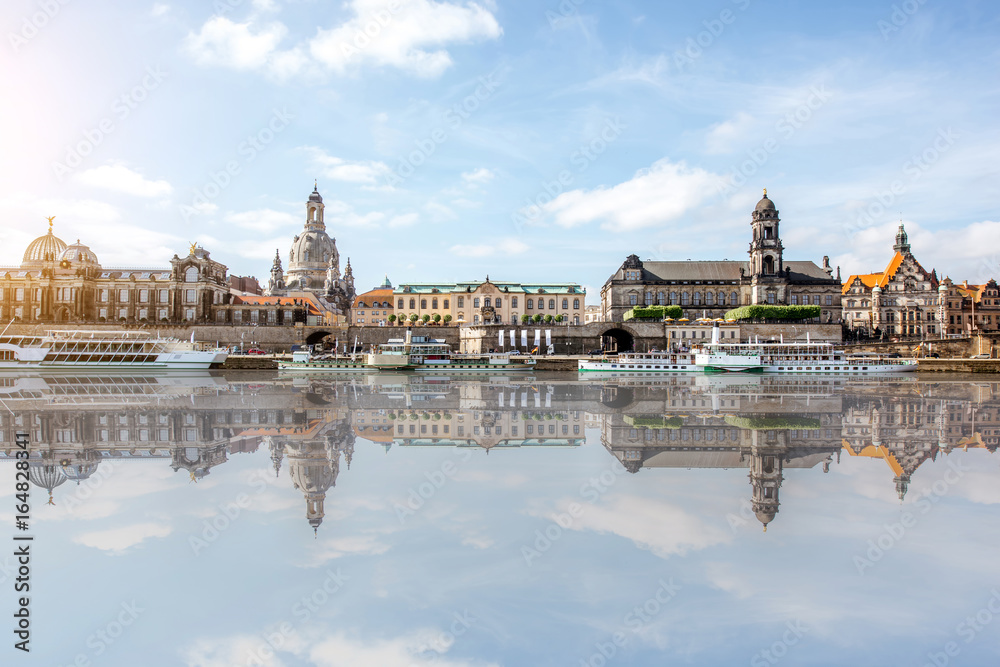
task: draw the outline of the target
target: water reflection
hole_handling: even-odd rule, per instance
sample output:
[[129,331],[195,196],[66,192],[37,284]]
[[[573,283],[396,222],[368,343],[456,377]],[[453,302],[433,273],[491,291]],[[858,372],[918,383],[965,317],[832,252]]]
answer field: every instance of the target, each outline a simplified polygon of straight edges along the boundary
[[236,456],[267,451],[275,476],[288,475],[304,501],[304,519],[316,532],[324,521],[327,497],[351,462],[359,438],[385,448],[465,448],[483,452],[527,448],[576,448],[584,444],[586,427],[600,429],[600,442],[629,474],[655,474],[655,468],[745,468],[748,472],[747,507],[766,530],[779,513],[781,484],[793,471],[821,466],[826,473],[846,455],[883,461],[886,484],[893,484],[901,502],[922,463],[975,448],[994,452],[1000,439],[1000,383],[958,380],[678,375],[662,378],[612,378],[599,381],[514,377],[455,378],[406,375],[287,377],[266,374],[223,377],[207,375],[180,377],[24,377],[7,380],[0,394],[10,413],[2,417],[3,459],[13,460],[15,431],[28,431],[32,441],[30,480],[57,504],[62,487],[101,477],[102,462],[159,461],[196,483]]

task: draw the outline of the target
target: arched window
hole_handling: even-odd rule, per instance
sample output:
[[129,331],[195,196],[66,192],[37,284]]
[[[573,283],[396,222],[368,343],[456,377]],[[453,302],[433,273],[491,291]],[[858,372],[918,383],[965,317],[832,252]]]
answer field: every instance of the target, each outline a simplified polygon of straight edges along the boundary
[[415,298],[410,298],[409,305],[409,309],[412,310],[416,309],[416,302]]
[[690,294],[685,291],[681,293],[681,304],[679,305],[685,306],[690,305]]
[[188,268],[185,272],[185,282],[198,282],[198,269],[192,266]]
[[443,308],[446,310],[450,309],[450,304],[449,306],[450,300],[448,299],[444,299],[443,302]]
[[496,297],[495,300],[495,305],[496,309],[500,309],[502,306],[502,300],[500,297]]
[[718,305],[721,306],[725,306],[726,304],[726,299],[725,294],[723,291],[719,291],[718,294]]
[[548,308],[550,310],[556,310],[556,305],[555,299],[549,299]]
[[438,310],[438,299],[436,298],[432,298],[432,309],[436,310],[437,308]]
[[568,298],[564,298],[562,304],[562,308],[563,310],[567,310],[569,308],[568,303],[569,303]]
[[693,305],[697,306],[702,304],[702,293],[700,292],[695,292],[693,296]]
[[656,300],[657,305],[666,305],[665,294],[663,291],[657,293],[657,302]]
[[774,259],[770,256],[765,256],[763,260],[763,273],[766,275],[770,275],[774,274]]
[[484,297],[484,306],[486,307],[490,307],[491,305],[491,301],[490,297]]
[[645,292],[644,299],[644,305],[649,306],[653,304],[653,293],[651,292]]
[[532,298],[527,298],[526,303],[526,309],[528,310],[532,310],[534,306],[533,305],[534,302]]
[[516,296],[511,298],[511,307],[513,308],[517,308],[518,306],[518,296],[517,298]]
[[705,297],[705,306],[714,306],[714,295],[711,291],[707,291]]
[[676,292],[671,292],[670,295],[670,305],[677,305],[678,303],[678,297]]
[[427,307],[427,300],[425,299],[421,299],[420,302],[420,308],[422,309],[426,309]]
[[737,292],[736,291],[732,291],[730,295],[730,305],[733,306],[737,306],[739,305]]
[[404,308],[404,299],[400,298],[399,300],[398,298],[398,303],[397,308],[401,310]]
[[577,310],[580,308],[580,301],[577,297],[577,299],[574,299],[573,306],[574,309]]

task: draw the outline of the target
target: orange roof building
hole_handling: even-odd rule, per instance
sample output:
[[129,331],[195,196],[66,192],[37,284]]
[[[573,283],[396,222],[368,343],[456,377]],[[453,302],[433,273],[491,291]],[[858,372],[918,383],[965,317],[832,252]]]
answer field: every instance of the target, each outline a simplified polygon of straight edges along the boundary
[[940,323],[943,312],[940,306],[938,278],[935,271],[927,272],[912,255],[904,225],[900,223],[896,236],[893,256],[882,272],[850,275],[842,285],[842,305],[845,323],[850,329],[876,335],[899,336],[923,338],[941,336],[945,333]]

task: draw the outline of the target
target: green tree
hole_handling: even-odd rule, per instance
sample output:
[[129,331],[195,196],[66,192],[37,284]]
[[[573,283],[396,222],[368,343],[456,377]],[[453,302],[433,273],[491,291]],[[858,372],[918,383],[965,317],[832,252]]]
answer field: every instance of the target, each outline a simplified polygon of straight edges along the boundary
[[538,323],[542,321],[542,315],[539,314],[535,314],[533,318],[533,322]]
[[434,313],[432,318],[435,323],[436,324],[440,323],[442,319],[440,315],[436,313]]
[[418,319],[418,315],[416,314],[410,314],[409,319],[410,322],[416,322]]
[[452,316],[449,314],[445,314],[443,320],[446,325],[452,321]]
[[523,314],[522,316],[521,314],[521,322],[522,324],[526,324],[530,322],[531,320],[531,315],[527,314]]
[[395,323],[395,322],[397,318],[395,314],[391,314],[390,316],[389,314],[388,321],[391,323]]
[[421,319],[421,321],[425,324],[430,321],[431,318],[429,314],[424,314]]
[[555,317],[555,321],[558,323],[559,323],[563,322],[564,319],[563,315],[558,315]]
[[553,322],[553,316],[549,314],[550,315],[546,315],[544,319],[545,323],[549,323],[549,324]]

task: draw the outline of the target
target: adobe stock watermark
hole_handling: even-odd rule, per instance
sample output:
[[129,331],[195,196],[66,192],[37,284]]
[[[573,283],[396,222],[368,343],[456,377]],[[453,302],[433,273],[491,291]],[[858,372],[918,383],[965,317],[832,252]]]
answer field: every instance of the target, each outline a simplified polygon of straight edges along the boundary
[[[334,570],[326,570],[324,579],[314,590],[293,604],[290,611],[298,623],[305,623],[324,606],[344,587],[345,582],[351,579],[338,568]],[[277,650],[281,650],[295,634],[295,624],[287,618],[272,625],[272,630],[261,633],[259,642],[252,648],[248,649],[244,664],[248,667],[264,667],[273,663]]]
[[[425,506],[428,501],[435,496],[448,480],[453,479],[459,468],[453,459],[448,459],[437,470],[424,473],[426,480],[415,487],[411,487],[404,504],[394,503],[394,509],[400,524],[404,524],[408,519]],[[458,455],[462,463],[467,462],[471,456],[471,452],[467,450],[459,450]]]
[[905,0],[902,2],[891,6],[892,11],[887,19],[878,19],[876,25],[884,41],[888,41],[891,35],[899,31],[908,23],[910,19],[928,0]]
[[845,232],[853,243],[857,233],[872,226],[881,219],[907,190],[909,186],[918,181],[953,147],[961,135],[955,132],[952,127],[939,128],[937,135],[922,151],[912,155],[902,163],[901,170],[906,179],[894,179],[887,187],[876,193],[874,197],[861,211],[855,220],[845,225]]
[[388,171],[385,176],[386,186],[393,187],[400,185],[411,176],[434,155],[438,148],[448,140],[449,132],[458,128],[488,101],[502,84],[495,71],[487,75],[479,77],[477,86],[474,91],[452,106],[444,112],[443,118],[449,129],[437,126],[425,137],[414,140],[414,149],[398,160],[396,166]]
[[232,526],[253,504],[254,498],[258,497],[266,491],[269,485],[274,483],[273,477],[262,471],[253,471],[248,477],[246,483],[254,490],[254,497],[240,491],[231,502],[223,503],[218,506],[219,513],[212,517],[204,519],[201,530],[195,535],[189,535],[188,542],[195,556],[197,556],[220,538],[222,534]]
[[122,637],[126,630],[131,627],[145,610],[134,600],[130,602],[121,602],[120,611],[109,621],[86,638],[86,647],[91,651],[76,654],[71,662],[67,663],[66,667],[90,667],[95,664],[95,660],[103,655]]
[[670,578],[666,581],[660,579],[655,593],[641,604],[637,605],[624,616],[622,622],[624,628],[613,633],[608,641],[594,643],[595,650],[588,658],[579,660],[579,667],[603,667],[616,657],[627,644],[629,637],[627,630],[636,635],[647,625],[652,622],[662,609],[674,599],[682,589],[682,585],[674,583],[674,579]]
[[559,24],[577,14],[578,8],[587,0],[561,0],[555,12],[550,9],[546,10],[545,15],[551,29],[556,30],[559,26]]
[[[972,642],[991,625],[993,621],[1000,613],[1000,590],[994,588],[990,590],[991,596],[983,606],[973,614],[968,616],[956,626],[954,631],[967,645]],[[948,641],[940,650],[927,652],[927,662],[923,663],[922,667],[946,667],[951,664],[953,659],[960,655],[963,647],[956,641]]]
[[8,39],[14,52],[16,53],[38,35],[60,12],[65,5],[69,4],[70,0],[41,0],[37,2],[38,9],[29,16],[23,17],[18,30],[9,32]]
[[449,628],[438,633],[432,637],[424,645],[417,647],[416,654],[425,659],[431,659],[448,652],[455,642],[475,625],[478,619],[467,610],[460,612],[453,612]]
[[[570,502],[565,512],[557,512],[551,515],[552,523],[543,530],[536,529],[534,543],[522,545],[520,551],[527,565],[531,567],[534,561],[549,550],[556,542],[560,540],[566,530],[572,529],[574,522],[583,516],[587,506],[576,502]],[[579,494],[589,505],[593,504],[611,488],[616,483],[619,476],[625,474],[625,468],[617,464],[613,464],[611,468],[601,472],[597,477],[591,477],[581,486]]]
[[218,170],[211,170],[208,175],[208,180],[200,187],[196,188],[194,196],[189,204],[181,204],[178,210],[185,221],[189,221],[191,217],[204,211],[232,182],[234,177],[238,176],[242,170],[254,161],[260,153],[270,145],[280,133],[284,131],[295,117],[284,108],[279,110],[275,108],[267,122],[257,131],[249,135],[236,148],[237,157],[229,160]]
[[[690,69],[721,36],[725,31],[727,27],[735,23],[738,16],[731,8],[725,8],[719,12],[717,16],[702,22],[703,29],[692,36],[688,37],[682,49],[674,51],[671,62],[674,68],[679,72]],[[751,0],[731,0],[732,4],[736,5],[739,11],[745,11],[751,5]]]
[[606,119],[600,131],[591,139],[577,148],[569,159],[575,170],[563,169],[551,181],[543,180],[537,193],[526,198],[523,206],[511,213],[511,220],[518,231],[522,230],[524,226],[534,224],[541,220],[544,212],[544,207],[570,188],[575,182],[575,174],[582,174],[617,140],[628,126],[618,117]]
[[809,94],[803,102],[792,111],[788,112],[775,123],[775,133],[767,138],[758,146],[747,151],[746,159],[730,168],[730,174],[720,185],[720,194],[727,199],[741,188],[781,149],[782,145],[807,124],[813,117],[833,96],[823,83],[809,87]]
[[73,144],[66,146],[63,160],[52,163],[53,173],[59,182],[83,163],[85,158],[93,153],[95,149],[125,121],[167,78],[167,73],[158,66],[148,66],[140,82],[114,99],[111,105],[111,115],[104,117],[91,127],[84,130],[81,139]]
[[969,469],[956,460],[948,460],[948,469],[940,479],[936,481],[918,497],[914,504],[917,512],[903,511],[898,522],[883,525],[883,530],[876,539],[869,540],[864,555],[855,555],[852,560],[859,574],[864,577],[865,571],[877,563],[904,538],[908,531],[917,525],[920,517],[926,515],[948,493],[951,488],[960,481]]
[[808,629],[799,621],[788,621],[786,625],[786,629],[778,640],[774,641],[771,645],[757,652],[750,660],[751,667],[765,667],[776,664],[789,654],[790,649],[798,644],[806,633]]
[[69,513],[73,513],[89,499],[97,489],[103,486],[116,470],[119,462],[112,460],[103,460],[91,476],[79,482],[70,495],[64,497],[62,503]]

